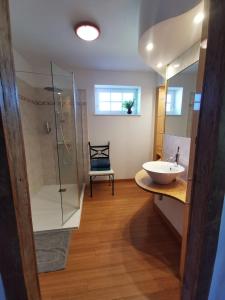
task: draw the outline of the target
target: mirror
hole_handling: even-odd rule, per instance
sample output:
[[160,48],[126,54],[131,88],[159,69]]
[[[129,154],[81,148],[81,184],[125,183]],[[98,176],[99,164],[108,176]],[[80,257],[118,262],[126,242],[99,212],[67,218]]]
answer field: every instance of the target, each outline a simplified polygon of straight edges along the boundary
[[165,126],[165,133],[167,134],[184,137],[191,137],[192,116],[196,86],[198,67],[198,62],[195,63],[184,70],[168,80],[167,85],[166,109]]

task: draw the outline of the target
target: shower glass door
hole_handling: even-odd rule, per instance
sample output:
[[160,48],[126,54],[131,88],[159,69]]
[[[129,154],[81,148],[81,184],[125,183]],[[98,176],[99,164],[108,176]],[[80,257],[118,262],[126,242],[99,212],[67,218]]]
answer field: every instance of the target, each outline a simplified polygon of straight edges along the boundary
[[[50,71],[45,74],[32,72],[28,71],[16,70],[16,78],[19,100],[19,106],[24,142],[26,161],[29,188],[31,203],[32,219],[34,231],[42,231],[60,228],[62,224],[62,196],[59,192],[59,175],[57,146],[56,135],[57,137],[55,122],[55,106],[52,82],[52,77]],[[49,70],[49,66],[45,68]]]
[[76,106],[73,84],[73,74],[60,69],[59,67],[52,63],[51,67],[52,73],[52,82],[54,90],[55,121],[56,127],[57,147],[59,174],[59,193],[61,194],[62,202],[62,223],[65,224],[69,219],[80,207],[80,187],[78,175],[78,167],[77,163],[78,159],[76,129]]

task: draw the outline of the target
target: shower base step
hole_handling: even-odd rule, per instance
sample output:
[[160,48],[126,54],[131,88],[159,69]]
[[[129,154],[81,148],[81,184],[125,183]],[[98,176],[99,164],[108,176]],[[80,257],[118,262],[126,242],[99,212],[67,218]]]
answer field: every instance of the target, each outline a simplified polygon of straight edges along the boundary
[[72,230],[65,230],[59,229],[61,230],[42,231],[34,233],[35,244],[37,263],[39,273],[44,272],[48,272],[60,270],[65,269],[67,261],[69,247]]

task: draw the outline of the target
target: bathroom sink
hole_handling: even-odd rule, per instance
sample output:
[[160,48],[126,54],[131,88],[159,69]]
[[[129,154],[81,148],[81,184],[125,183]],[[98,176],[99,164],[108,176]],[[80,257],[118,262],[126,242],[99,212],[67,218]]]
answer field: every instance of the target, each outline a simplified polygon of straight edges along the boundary
[[168,184],[175,180],[180,175],[185,171],[184,167],[173,162],[159,161],[151,161],[143,164],[143,169],[145,170],[155,183],[162,184]]

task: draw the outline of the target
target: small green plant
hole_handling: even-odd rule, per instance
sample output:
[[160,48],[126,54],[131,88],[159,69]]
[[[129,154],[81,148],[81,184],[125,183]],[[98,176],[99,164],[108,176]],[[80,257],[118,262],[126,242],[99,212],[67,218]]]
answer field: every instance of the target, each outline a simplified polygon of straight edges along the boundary
[[125,100],[122,104],[123,108],[126,108],[127,110],[127,112],[129,115],[132,114],[132,110],[130,109],[134,106],[134,102],[135,98],[134,100],[126,101]]
[[130,101],[132,100],[128,101],[124,101],[122,105],[123,107],[127,109],[131,109],[133,107],[134,103],[134,101]]
[[124,101],[122,104],[123,108],[126,108],[127,109],[127,113],[130,114],[132,113],[132,110],[131,110],[134,105],[135,99],[134,100]]

